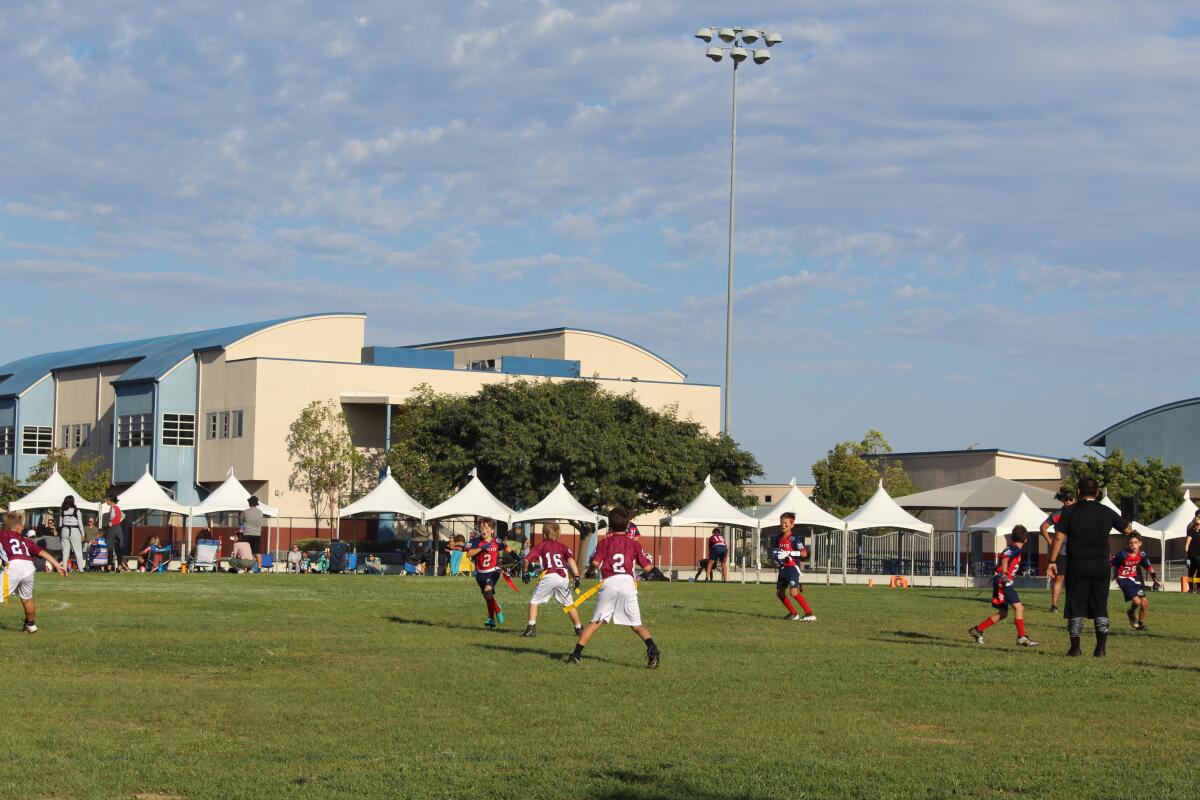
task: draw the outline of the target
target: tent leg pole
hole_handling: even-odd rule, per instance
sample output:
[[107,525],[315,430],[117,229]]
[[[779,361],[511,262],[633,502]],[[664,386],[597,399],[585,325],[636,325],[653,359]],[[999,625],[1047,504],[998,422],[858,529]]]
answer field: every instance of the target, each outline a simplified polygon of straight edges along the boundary
[[846,585],[848,581],[847,577],[848,565],[848,529],[844,529],[841,534],[842,544],[842,584]]
[[929,584],[932,589],[934,583],[934,570],[935,548],[935,531],[931,530],[930,535],[930,550],[929,573]]
[[[739,547],[739,557],[741,561],[741,582],[744,586],[746,582],[746,556]],[[736,531],[741,529],[735,529]]]

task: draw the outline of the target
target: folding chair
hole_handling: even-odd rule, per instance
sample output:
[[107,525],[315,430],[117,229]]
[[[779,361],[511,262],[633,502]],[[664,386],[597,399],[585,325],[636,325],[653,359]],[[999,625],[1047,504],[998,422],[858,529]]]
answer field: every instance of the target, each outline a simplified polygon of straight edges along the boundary
[[220,544],[219,540],[201,539],[196,542],[195,554],[189,561],[189,571],[216,571]]
[[464,572],[462,571],[463,563],[463,551],[457,550],[452,550],[449,554],[449,563],[448,568],[450,576],[463,576]]
[[86,569],[92,571],[100,571],[106,568],[109,563],[109,549],[106,542],[100,538],[96,538],[89,543],[85,557],[87,563]]
[[146,562],[146,572],[168,572],[171,555],[171,547],[167,545],[154,546],[150,545],[147,553]]
[[273,554],[267,553],[269,554],[263,554],[261,558],[261,567],[260,571],[267,572],[273,571],[275,563],[275,559]]

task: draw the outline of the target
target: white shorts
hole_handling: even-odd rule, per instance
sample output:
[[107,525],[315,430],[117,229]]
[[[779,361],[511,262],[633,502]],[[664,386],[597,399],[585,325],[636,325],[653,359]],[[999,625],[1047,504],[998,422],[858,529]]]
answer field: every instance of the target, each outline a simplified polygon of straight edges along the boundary
[[31,600],[33,596],[34,578],[37,570],[32,561],[11,561],[3,575],[2,593],[5,598],[10,594],[15,594],[22,600]]
[[641,626],[640,609],[637,596],[636,584],[632,576],[618,575],[605,579],[599,591],[597,603],[592,622],[600,622],[629,626]]
[[567,578],[556,573],[550,573],[541,578],[537,584],[530,602],[531,605],[539,605],[549,602],[552,598],[557,600],[563,606],[570,605],[573,601],[569,583]]

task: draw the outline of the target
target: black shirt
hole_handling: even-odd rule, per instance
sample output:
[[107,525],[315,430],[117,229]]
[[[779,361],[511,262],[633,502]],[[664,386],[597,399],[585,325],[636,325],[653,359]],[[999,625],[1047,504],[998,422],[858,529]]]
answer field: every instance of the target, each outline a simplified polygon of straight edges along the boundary
[[1190,558],[1200,558],[1200,530],[1197,530],[1194,523],[1188,526],[1186,535],[1192,538],[1186,555]]
[[1107,578],[1110,573],[1110,553],[1109,536],[1112,531],[1123,532],[1130,525],[1120,514],[1097,501],[1080,499],[1076,504],[1065,511],[1055,530],[1064,534],[1070,546],[1067,570],[1068,575]]

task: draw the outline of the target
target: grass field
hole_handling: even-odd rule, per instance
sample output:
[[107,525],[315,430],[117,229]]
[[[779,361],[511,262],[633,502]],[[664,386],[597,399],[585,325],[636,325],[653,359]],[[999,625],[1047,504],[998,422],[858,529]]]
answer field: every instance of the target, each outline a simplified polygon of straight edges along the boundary
[[21,634],[19,605],[0,606],[0,644],[6,705],[0,733],[0,798],[309,798],[342,797],[608,798],[929,797],[1195,798],[1199,793],[1194,701],[1200,686],[1200,598],[1155,594],[1147,633],[1129,631],[1116,594],[1108,659],[1067,659],[1063,621],[1045,613],[1047,593],[1025,590],[1031,636],[1043,643],[1039,651],[1016,650],[1011,622],[993,627],[983,648],[969,642],[965,630],[988,612],[985,591],[820,587],[807,590],[820,621],[814,625],[784,622],[772,587],[675,583],[642,586],[643,613],[665,655],[659,671],[644,670],[644,648],[627,629],[599,631],[578,668],[561,662],[574,641],[561,612],[545,606],[537,639],[521,639],[528,588],[519,599],[505,588],[506,629],[486,632],[473,581],[332,576],[133,575],[38,576],[39,634]]

